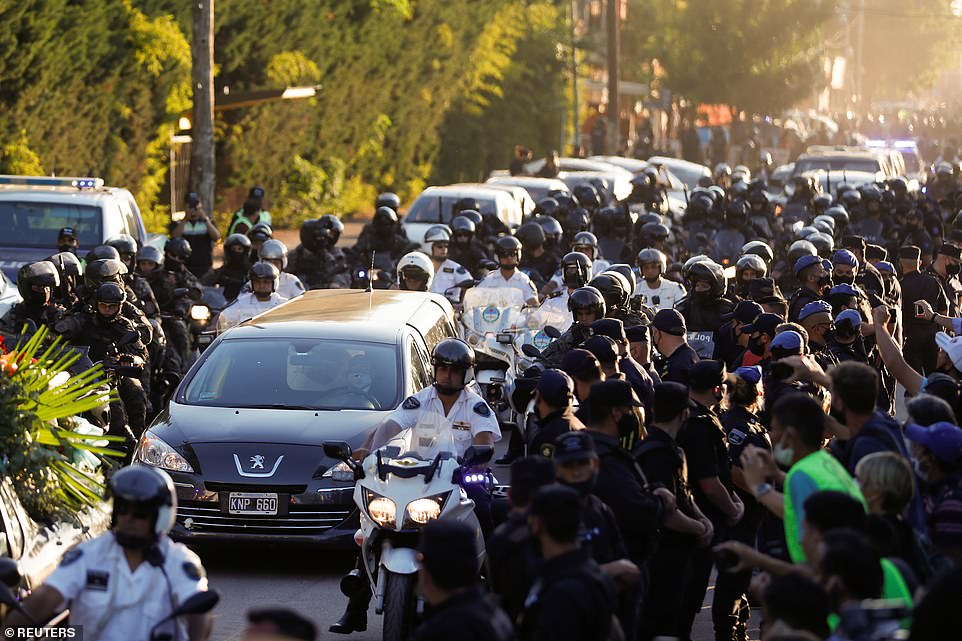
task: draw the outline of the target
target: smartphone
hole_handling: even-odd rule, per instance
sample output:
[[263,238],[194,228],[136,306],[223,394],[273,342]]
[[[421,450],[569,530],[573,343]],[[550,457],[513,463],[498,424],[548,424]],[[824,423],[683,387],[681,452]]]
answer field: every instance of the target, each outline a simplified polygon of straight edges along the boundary
[[923,318],[924,316],[924,311],[922,305],[918,303],[914,303],[915,311],[915,317],[918,318]]

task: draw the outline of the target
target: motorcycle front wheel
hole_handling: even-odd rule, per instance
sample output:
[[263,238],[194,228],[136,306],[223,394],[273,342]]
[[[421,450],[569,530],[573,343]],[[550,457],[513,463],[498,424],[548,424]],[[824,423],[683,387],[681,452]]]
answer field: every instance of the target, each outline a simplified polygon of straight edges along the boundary
[[399,574],[382,570],[387,572],[384,600],[382,641],[406,641],[409,637],[414,625],[416,613],[416,598],[415,591],[417,579],[417,574]]

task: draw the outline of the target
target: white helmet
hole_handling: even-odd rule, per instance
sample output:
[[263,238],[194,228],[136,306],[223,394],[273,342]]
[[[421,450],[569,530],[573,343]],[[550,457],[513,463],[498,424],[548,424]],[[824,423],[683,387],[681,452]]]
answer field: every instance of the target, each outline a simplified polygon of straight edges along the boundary
[[450,242],[451,238],[451,231],[447,225],[434,225],[425,232],[424,243],[429,245],[438,242]]
[[258,255],[261,260],[282,260],[282,268],[286,268],[288,263],[288,249],[284,243],[277,239],[271,239],[264,242],[259,250]]
[[397,268],[397,274],[398,284],[400,288],[404,289],[404,283],[403,276],[405,272],[409,273],[416,270],[422,272],[426,277],[426,281],[423,291],[429,291],[434,275],[434,267],[432,261],[424,254],[418,251],[414,251],[405,255],[398,261]]

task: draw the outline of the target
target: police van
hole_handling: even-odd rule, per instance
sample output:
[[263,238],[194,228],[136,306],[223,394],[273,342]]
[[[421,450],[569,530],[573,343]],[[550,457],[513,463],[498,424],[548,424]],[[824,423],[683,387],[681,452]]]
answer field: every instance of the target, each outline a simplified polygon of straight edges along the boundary
[[24,264],[43,259],[57,252],[59,230],[72,227],[79,241],[78,253],[81,257],[89,250],[111,237],[121,233],[130,234],[141,246],[157,240],[154,236],[148,237],[139,208],[132,194],[126,189],[105,186],[103,179],[88,177],[56,177],[0,175],[0,269],[12,283],[16,283],[16,271]]

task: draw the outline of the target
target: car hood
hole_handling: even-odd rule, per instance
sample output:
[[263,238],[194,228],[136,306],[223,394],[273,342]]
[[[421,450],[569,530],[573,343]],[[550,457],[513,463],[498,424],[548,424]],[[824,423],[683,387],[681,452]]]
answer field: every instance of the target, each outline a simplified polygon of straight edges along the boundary
[[18,248],[4,247],[0,248],[0,268],[11,282],[15,284],[17,281],[17,273],[20,267],[25,264],[42,260],[56,253],[57,249],[55,243],[49,248]]
[[267,481],[277,483],[304,482],[315,474],[321,462],[327,467],[334,464],[323,455],[323,442],[328,441],[344,441],[357,448],[366,438],[371,430],[380,424],[390,413],[384,412],[349,410],[332,411],[257,409],[239,409],[182,405],[171,402],[168,410],[159,415],[149,429],[155,435],[199,464],[206,481],[231,483]]

